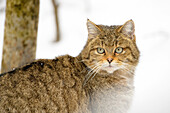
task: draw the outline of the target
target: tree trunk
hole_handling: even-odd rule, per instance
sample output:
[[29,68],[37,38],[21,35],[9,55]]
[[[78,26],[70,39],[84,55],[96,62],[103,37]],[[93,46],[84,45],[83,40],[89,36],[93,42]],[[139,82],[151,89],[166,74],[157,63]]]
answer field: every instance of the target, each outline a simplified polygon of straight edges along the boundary
[[36,47],[37,33],[38,27],[39,7],[39,0],[7,0],[6,7],[6,18],[5,23],[4,40],[3,49],[2,64],[1,68],[2,67],[1,71],[2,73],[5,72],[12,70],[14,68],[21,66],[34,60],[35,59],[36,51]]

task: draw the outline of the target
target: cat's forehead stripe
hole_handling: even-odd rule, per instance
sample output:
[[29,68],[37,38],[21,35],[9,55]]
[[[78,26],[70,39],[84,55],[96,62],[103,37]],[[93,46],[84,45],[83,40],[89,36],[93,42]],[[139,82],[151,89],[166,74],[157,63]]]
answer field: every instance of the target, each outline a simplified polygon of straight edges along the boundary
[[107,46],[114,46],[115,43],[113,43],[117,40],[115,38],[109,37],[105,37],[100,39],[102,46],[104,45]]

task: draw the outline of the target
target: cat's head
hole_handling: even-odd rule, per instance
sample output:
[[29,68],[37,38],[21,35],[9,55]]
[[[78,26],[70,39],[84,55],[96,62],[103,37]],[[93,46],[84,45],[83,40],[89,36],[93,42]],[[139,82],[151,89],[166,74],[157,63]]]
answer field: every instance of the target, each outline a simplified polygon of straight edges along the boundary
[[106,73],[111,74],[120,69],[127,70],[134,68],[138,63],[139,57],[139,51],[136,45],[136,38],[134,33],[135,31],[134,21],[130,20],[126,22],[122,25],[107,26],[103,25],[97,25],[92,22],[89,20],[87,20],[88,35],[88,39],[87,43],[85,47],[81,53],[82,60],[88,68],[92,69],[93,70],[98,73]]

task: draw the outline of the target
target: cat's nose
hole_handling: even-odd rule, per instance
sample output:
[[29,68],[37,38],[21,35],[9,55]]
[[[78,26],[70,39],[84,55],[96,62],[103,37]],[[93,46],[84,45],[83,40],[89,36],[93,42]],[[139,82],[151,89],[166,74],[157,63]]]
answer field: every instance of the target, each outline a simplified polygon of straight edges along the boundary
[[114,60],[112,58],[108,58],[107,60],[109,63],[109,64]]

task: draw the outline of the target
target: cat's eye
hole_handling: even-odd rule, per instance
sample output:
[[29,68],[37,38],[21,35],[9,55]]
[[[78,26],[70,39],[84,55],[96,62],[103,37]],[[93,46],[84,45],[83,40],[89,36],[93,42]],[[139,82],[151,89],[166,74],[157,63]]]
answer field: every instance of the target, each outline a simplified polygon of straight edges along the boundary
[[97,48],[97,52],[100,54],[106,53],[104,52],[106,51],[102,48]]
[[123,48],[121,47],[117,47],[115,51],[115,52],[119,54],[123,52]]

